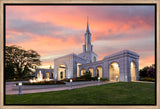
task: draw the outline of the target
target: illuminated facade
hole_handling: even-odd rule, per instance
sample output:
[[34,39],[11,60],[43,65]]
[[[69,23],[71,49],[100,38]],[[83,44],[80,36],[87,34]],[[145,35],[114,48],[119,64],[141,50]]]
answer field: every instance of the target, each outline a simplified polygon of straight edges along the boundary
[[91,43],[91,34],[89,28],[88,19],[87,22],[87,27],[85,35],[85,43],[83,46],[83,52],[77,55],[78,54],[69,54],[55,59],[54,62],[54,79],[58,80],[73,78],[81,76],[84,72],[89,71],[91,72],[92,76],[93,77],[98,76],[102,78],[106,78],[111,81],[115,81],[117,75],[119,81],[135,81],[139,79],[139,55],[136,53],[132,51],[126,50],[121,51],[111,55],[104,57],[104,59],[100,61],[97,61],[97,55],[94,51],[93,53],[93,46]]

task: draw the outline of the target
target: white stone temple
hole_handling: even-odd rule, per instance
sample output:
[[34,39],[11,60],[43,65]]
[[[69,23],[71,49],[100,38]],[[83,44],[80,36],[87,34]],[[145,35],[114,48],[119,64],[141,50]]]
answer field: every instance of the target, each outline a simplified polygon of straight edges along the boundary
[[127,81],[125,82],[135,81],[139,79],[139,55],[136,53],[132,51],[128,50],[124,50],[108,56],[104,57],[103,60],[97,61],[97,55],[93,50],[93,46],[91,42],[91,34],[89,28],[88,19],[87,21],[87,27],[85,35],[85,43],[83,46],[83,52],[77,55],[78,54],[70,54],[54,59],[54,66],[53,77],[55,80],[59,80],[73,78],[81,76],[84,72],[89,71],[91,72],[92,76],[93,77],[98,76],[101,78],[106,78],[110,81],[114,81],[116,80],[116,76],[118,76],[118,81]]

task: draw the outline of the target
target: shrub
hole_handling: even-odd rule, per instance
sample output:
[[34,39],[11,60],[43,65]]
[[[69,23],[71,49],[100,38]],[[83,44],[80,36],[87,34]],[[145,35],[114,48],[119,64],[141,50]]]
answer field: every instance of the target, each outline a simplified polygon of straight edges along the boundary
[[99,80],[104,81],[108,81],[108,79],[106,78],[102,78]]
[[95,77],[91,77],[91,80],[95,80],[93,81],[98,80],[98,77],[97,76]]
[[90,71],[86,71],[80,78],[82,79],[91,80],[92,76],[91,78],[91,72]]
[[[78,78],[74,78],[73,77],[72,82],[81,81],[89,81],[83,78],[77,77]],[[70,79],[65,79],[61,81],[70,82]]]
[[146,81],[155,82],[155,78],[150,78],[144,77],[146,78],[141,78],[141,81]]
[[79,79],[81,78],[74,80],[76,81],[88,81],[85,79]]

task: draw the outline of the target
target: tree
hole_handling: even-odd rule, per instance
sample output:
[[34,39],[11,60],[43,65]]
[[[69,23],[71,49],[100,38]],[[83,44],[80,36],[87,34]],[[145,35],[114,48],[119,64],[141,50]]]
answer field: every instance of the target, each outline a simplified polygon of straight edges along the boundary
[[92,76],[91,78],[91,72],[90,71],[86,71],[81,77],[81,78],[89,80],[91,80]]
[[151,78],[155,78],[155,64],[151,64],[153,65],[149,67],[147,66],[140,70],[140,77],[142,78],[147,77]]
[[148,68],[150,69],[147,69],[147,76],[151,78],[155,78],[155,68],[151,66],[151,67]]
[[147,70],[150,68],[147,66],[140,70],[140,74],[139,72],[141,78],[146,77],[147,77]]
[[15,78],[14,70],[14,66],[11,64],[7,64],[5,71],[5,77],[8,81],[8,79],[13,79],[14,76]]
[[[24,77],[25,73],[26,74],[33,71],[31,70],[35,68],[35,66],[40,65],[40,56],[36,51],[32,50],[27,50],[29,51],[24,50],[20,47],[13,45],[15,46],[6,46],[5,51],[5,67],[7,74],[10,73],[12,73],[14,71],[14,74],[18,76],[20,80],[21,79]],[[13,69],[12,68],[12,72],[11,71],[7,71],[7,70],[9,67],[9,65],[12,65]]]

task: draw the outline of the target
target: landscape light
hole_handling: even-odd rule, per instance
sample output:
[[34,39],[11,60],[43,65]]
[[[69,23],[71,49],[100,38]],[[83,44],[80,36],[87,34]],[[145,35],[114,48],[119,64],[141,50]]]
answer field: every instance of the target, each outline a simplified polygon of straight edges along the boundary
[[22,82],[19,82],[19,86],[22,86]]
[[71,82],[70,86],[70,90],[72,90],[72,79],[70,79],[70,84]]
[[118,82],[118,76],[116,76],[116,82]]
[[100,85],[100,77],[98,77],[98,85]]
[[23,94],[22,93],[22,82],[19,82],[18,86],[19,84],[19,95]]

